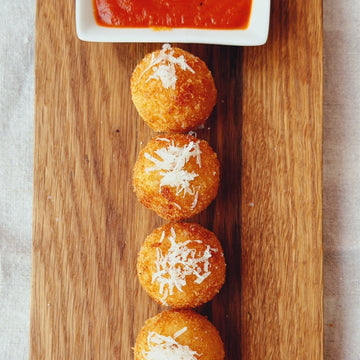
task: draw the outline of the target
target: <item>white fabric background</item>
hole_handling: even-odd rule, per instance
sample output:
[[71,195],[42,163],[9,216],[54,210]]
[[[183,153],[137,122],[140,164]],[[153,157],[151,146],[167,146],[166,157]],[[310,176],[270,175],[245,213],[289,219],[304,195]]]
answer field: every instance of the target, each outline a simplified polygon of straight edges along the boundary
[[34,44],[35,0],[2,0],[0,4],[1,15],[0,26],[0,360],[11,360],[28,359],[29,339],[29,321],[31,262],[32,217],[33,143],[34,118],[33,114],[34,84]]
[[326,359],[337,360],[360,360],[360,0],[323,0],[324,8],[324,91],[324,142],[323,153],[324,159],[323,226],[325,284],[324,293],[325,316],[324,320],[325,334],[325,349]]
[[[325,360],[360,360],[360,354],[360,0],[324,0],[324,63],[325,85],[324,110],[324,255],[325,277],[324,299],[325,309]],[[33,163],[34,42],[35,0],[2,0],[0,7],[2,16],[0,23],[0,224],[0,359],[9,360],[27,359],[29,348],[29,321],[31,262]]]

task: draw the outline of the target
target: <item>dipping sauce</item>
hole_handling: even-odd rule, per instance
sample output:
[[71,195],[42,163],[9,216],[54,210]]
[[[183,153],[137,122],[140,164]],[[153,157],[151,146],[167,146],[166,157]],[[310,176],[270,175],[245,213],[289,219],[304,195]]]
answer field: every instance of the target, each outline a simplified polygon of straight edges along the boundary
[[94,0],[94,12],[97,23],[103,26],[117,27],[168,28],[187,28],[210,29],[244,29],[248,27],[251,12],[252,0],[144,0]]

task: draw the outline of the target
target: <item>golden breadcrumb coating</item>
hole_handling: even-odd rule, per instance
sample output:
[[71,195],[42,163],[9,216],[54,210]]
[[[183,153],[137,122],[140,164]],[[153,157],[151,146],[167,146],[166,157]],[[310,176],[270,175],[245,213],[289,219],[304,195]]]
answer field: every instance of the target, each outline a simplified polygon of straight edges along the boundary
[[[205,317],[191,310],[170,310],[161,313],[152,318],[148,319],[138,335],[134,349],[134,360],[147,360],[151,359],[162,360],[178,359],[205,360],[223,360],[225,356],[224,347],[223,343],[217,330]],[[180,357],[178,353],[187,354]]]
[[134,190],[140,202],[145,206],[153,210],[160,216],[165,219],[176,221],[190,217],[206,209],[216,196],[219,184],[219,162],[215,153],[207,142],[189,135],[177,134],[169,134],[156,137],[150,141],[140,153],[134,167],[133,180]]
[[170,306],[174,308],[193,308],[201,305],[211,300],[220,290],[224,283],[226,266],[223,251],[220,243],[215,234],[198,224],[190,223],[170,223],[156,229],[147,237],[138,254],[137,267],[138,276],[141,284],[148,294],[160,304]]
[[206,64],[197,57],[179,48],[171,48],[167,43],[163,49],[146,55],[144,59],[136,66],[131,78],[131,93],[134,104],[140,115],[152,129],[158,132],[185,132],[203,125],[211,113],[216,103],[217,93],[213,78]]

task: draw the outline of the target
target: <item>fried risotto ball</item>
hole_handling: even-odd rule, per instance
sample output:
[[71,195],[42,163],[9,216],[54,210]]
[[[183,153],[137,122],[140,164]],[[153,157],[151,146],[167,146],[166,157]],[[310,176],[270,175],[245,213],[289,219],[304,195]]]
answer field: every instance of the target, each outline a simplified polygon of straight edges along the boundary
[[221,245],[214,233],[197,224],[191,223],[170,223],[155,229],[146,239],[139,252],[137,262],[137,272],[141,284],[148,294],[160,304],[170,306],[174,308],[191,308],[199,306],[209,301],[218,293],[225,281],[225,260]]
[[150,141],[140,153],[134,167],[133,180],[134,190],[140,202],[145,206],[153,210],[161,217],[169,220],[176,221],[190,217],[206,209],[216,196],[219,184],[219,164],[217,156],[207,142],[189,135],[177,134],[169,134],[156,137]]
[[225,356],[223,343],[217,329],[203,316],[191,310],[169,310],[161,313],[152,318],[148,319],[138,335],[134,349],[134,360],[168,360],[172,359],[195,360],[223,360]]
[[216,104],[217,92],[212,75],[205,63],[197,57],[179,48],[171,48],[170,44],[165,44],[161,50],[148,54],[136,67],[131,78],[131,93],[134,104],[140,115],[151,128],[158,132],[186,132],[204,124]]

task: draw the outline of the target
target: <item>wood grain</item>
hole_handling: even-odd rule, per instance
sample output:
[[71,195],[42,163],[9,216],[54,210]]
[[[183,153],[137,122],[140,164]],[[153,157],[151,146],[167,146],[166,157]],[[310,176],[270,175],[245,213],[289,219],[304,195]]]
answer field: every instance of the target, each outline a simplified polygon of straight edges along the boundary
[[264,48],[249,48],[244,52],[243,73],[243,146],[242,185],[243,192],[242,207],[242,292],[241,296],[242,338],[243,359],[323,359],[323,338],[322,201],[322,101],[323,97],[322,80],[322,1],[289,2],[273,1],[270,39]]
[[[298,5],[273,0],[270,38],[267,45],[259,48],[247,48],[198,45],[180,45],[203,59],[212,70],[219,93],[217,107],[199,137],[207,139],[218,153],[222,169],[221,185],[218,197],[208,210],[191,220],[199,222],[216,233],[222,242],[227,262],[227,281],[219,296],[199,310],[210,318],[219,330],[224,341],[228,359],[320,359],[323,353],[322,336],[321,158],[322,130],[322,43],[321,2],[307,0]],[[130,97],[129,82],[132,70],[145,53],[159,48],[161,44],[97,44],[80,42],[75,35],[74,2],[37,0],[36,25],[36,69],[33,252],[30,351],[30,359],[132,359],[132,349],[137,333],[146,319],[162,310],[141,289],[135,270],[136,255],[144,238],[163,221],[137,202],[131,187],[132,168],[139,151],[153,135],[137,114]]]

